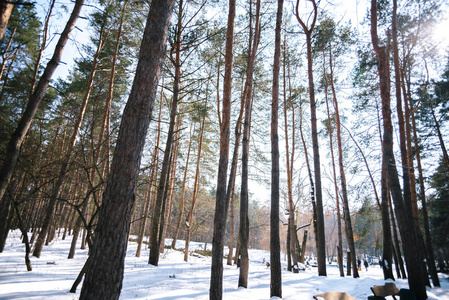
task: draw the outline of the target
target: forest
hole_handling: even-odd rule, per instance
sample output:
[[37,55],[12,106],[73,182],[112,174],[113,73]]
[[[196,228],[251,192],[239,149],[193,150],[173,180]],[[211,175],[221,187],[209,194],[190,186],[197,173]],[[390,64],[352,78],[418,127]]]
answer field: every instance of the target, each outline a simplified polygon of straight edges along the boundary
[[73,236],[67,259],[73,259],[78,249],[89,249],[89,256],[73,286],[82,283],[80,299],[119,299],[122,284],[125,254],[129,240],[137,243],[136,258],[148,247],[148,264],[157,266],[165,248],[175,249],[178,240],[184,241],[184,261],[190,260],[189,241],[212,244],[209,299],[223,299],[223,264],[239,266],[238,287],[248,288],[249,249],[270,250],[270,297],[282,298],[281,255],[288,257],[288,271],[298,273],[300,265],[312,260],[319,276],[327,276],[326,265],[336,261],[341,276],[359,277],[358,260],[368,259],[381,265],[385,279],[405,278],[418,299],[426,299],[426,287],[440,287],[439,273],[449,273],[449,157],[445,144],[449,136],[449,27],[448,2],[441,0],[373,0],[369,1],[285,0],[76,0],[0,1],[0,255],[7,246],[8,233],[18,229],[22,233],[27,270],[32,272],[31,256],[39,258],[53,239]]

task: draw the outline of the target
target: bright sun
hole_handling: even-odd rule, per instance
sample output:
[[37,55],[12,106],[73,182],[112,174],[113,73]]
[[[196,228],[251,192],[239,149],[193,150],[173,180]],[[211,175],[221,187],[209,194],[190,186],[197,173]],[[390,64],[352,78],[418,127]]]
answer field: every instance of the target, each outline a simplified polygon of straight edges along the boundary
[[437,42],[444,48],[449,46],[449,18],[446,18],[436,25],[433,31],[432,38]]

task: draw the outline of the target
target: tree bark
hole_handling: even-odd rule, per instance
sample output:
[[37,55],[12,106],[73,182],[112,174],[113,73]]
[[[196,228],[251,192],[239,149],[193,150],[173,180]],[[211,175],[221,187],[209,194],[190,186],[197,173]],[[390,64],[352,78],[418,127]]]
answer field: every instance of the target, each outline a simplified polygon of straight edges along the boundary
[[[248,174],[249,152],[249,144],[251,123],[253,80],[253,73],[257,51],[260,39],[260,0],[258,0],[256,4],[256,10],[254,32],[254,39],[252,39],[252,34],[251,21],[250,24],[250,44],[253,40],[253,45],[249,44],[250,49],[248,58],[246,79],[245,86],[245,115],[243,127],[242,146],[242,176],[240,200],[240,228],[239,232],[240,242],[240,268],[238,286],[246,288],[248,287],[248,281],[249,259],[248,253],[249,233],[249,225],[248,210],[249,206],[248,193]],[[252,13],[250,4],[250,14]]]
[[[173,240],[171,246],[172,249],[175,249],[177,240],[177,237],[179,233],[180,228],[184,210],[185,194],[186,185],[187,179],[188,169],[190,157],[192,141],[192,130],[191,128],[189,143],[184,173],[184,177],[181,190],[180,211],[176,228]],[[196,130],[192,127],[193,131],[195,131]]]
[[[203,117],[202,123],[200,127],[200,135],[198,140],[197,159],[196,169],[194,183],[194,187],[192,200],[191,205],[188,216],[187,215],[185,226],[186,224],[186,236],[184,254],[184,261],[188,261],[189,250],[190,236],[193,219],[193,213],[198,195],[199,183],[201,154],[202,150],[203,136],[205,124],[206,114]],[[207,105],[207,98],[206,100],[206,107]]]
[[359,277],[357,265],[357,257],[355,249],[354,239],[352,225],[349,208],[349,204],[347,192],[346,179],[343,162],[343,154],[341,134],[341,129],[340,116],[338,106],[338,102],[336,96],[336,92],[334,86],[333,72],[332,61],[332,53],[330,49],[330,59],[329,63],[331,72],[330,73],[330,83],[333,96],[333,100],[336,119],[337,140],[338,144],[339,161],[340,177],[342,192],[343,200],[343,205],[345,224],[346,239],[349,247],[353,255],[351,256],[352,260],[353,275],[354,279]]
[[293,201],[293,189],[292,184],[295,143],[295,117],[293,105],[291,97],[291,90],[289,86],[290,94],[289,101],[292,111],[292,151],[290,157],[287,112],[287,94],[286,87],[287,83],[286,76],[286,67],[287,59],[286,55],[287,49],[286,40],[284,37],[283,66],[283,85],[284,89],[283,93],[284,103],[284,120],[286,151],[287,186],[287,192],[289,207],[288,221],[287,252],[289,264],[288,265],[290,272],[292,268],[291,265],[293,262],[293,273],[299,273],[298,262],[298,257],[295,250],[296,249],[297,235],[295,228],[295,207]]
[[8,22],[14,7],[14,4],[9,1],[5,0],[1,0],[0,3],[0,42],[3,40],[4,34],[6,30]]
[[279,87],[280,64],[281,48],[281,35],[283,8],[284,0],[278,0],[278,4],[276,17],[275,40],[275,48],[274,55],[273,70],[271,124],[271,158],[272,162],[271,179],[271,201],[270,224],[270,270],[271,274],[270,281],[270,297],[277,297],[282,298],[282,282],[280,254],[279,219],[279,203],[280,199],[279,194],[280,185],[279,168],[279,144],[278,127]]
[[407,278],[401,252],[401,249],[398,236],[396,222],[392,205],[390,193],[387,188],[389,206],[390,212],[391,226],[393,234],[394,249],[397,260],[396,266],[399,270],[400,275],[397,277],[400,278],[406,279]]
[[309,92],[311,115],[311,122],[314,165],[316,208],[316,237],[318,272],[318,276],[327,276],[326,267],[325,238],[324,218],[321,181],[321,172],[317,125],[317,118],[315,94],[314,86],[313,73],[312,46],[312,36],[316,22],[318,11],[315,0],[311,0],[313,7],[313,19],[311,24],[309,27],[303,22],[299,16],[299,0],[297,0],[296,7],[296,17],[302,28],[306,36],[307,55],[308,73]]
[[160,0],[154,0],[151,4],[142,42],[135,76],[128,101],[124,110],[108,182],[103,197],[103,202],[99,212],[98,223],[95,233],[95,240],[92,248],[82,289],[79,299],[118,299],[122,285],[125,258],[127,246],[127,240],[135,199],[135,195],[141,157],[159,80],[161,66],[164,58],[167,33],[174,4],[173,0],[164,1]]
[[214,223],[211,273],[210,292],[209,296],[211,300],[217,300],[222,299],[223,287],[223,258],[226,220],[227,218],[228,202],[226,198],[226,184],[228,164],[230,132],[231,93],[232,87],[233,54],[234,42],[234,26],[236,10],[236,0],[229,0],[229,8],[226,37],[225,64],[225,73],[223,87],[223,100],[222,116],[220,130],[220,149],[218,171],[217,181],[216,200]]
[[150,249],[149,264],[156,266],[158,265],[159,257],[159,251],[161,240],[159,239],[158,228],[163,220],[162,217],[164,215],[165,205],[165,190],[169,174],[169,170],[170,158],[172,151],[175,122],[177,115],[181,75],[180,64],[181,38],[181,23],[182,17],[183,1],[181,0],[179,4],[177,31],[175,46],[175,56],[174,61],[172,58],[172,63],[174,63],[175,73],[173,87],[173,95],[171,107],[169,130],[168,130],[166,143],[159,182],[157,190],[157,195],[154,208],[152,225],[150,237]]
[[[334,184],[336,205],[337,215],[337,224],[338,240],[337,253],[340,277],[344,277],[343,256],[342,234],[341,225],[341,216],[339,200],[339,196],[337,180],[337,175],[335,163],[333,144],[333,131],[332,127],[330,111],[328,102],[328,91],[327,93],[328,85],[326,73],[324,69],[325,87],[325,96],[328,119],[329,142],[331,157]],[[323,55],[324,58],[324,52]]]
[[[384,279],[395,279],[393,273],[392,264],[393,244],[393,240],[391,232],[391,228],[389,214],[389,198],[387,182],[386,173],[386,166],[382,164],[381,185],[381,195],[382,199],[381,206],[382,225],[383,239],[382,269],[383,269]],[[398,267],[398,265],[395,266]]]

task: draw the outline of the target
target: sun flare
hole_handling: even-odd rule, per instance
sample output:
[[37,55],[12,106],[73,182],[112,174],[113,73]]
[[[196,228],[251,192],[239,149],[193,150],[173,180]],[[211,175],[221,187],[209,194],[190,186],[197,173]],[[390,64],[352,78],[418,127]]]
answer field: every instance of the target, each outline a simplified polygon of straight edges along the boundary
[[446,18],[436,25],[433,31],[432,38],[443,46],[445,47],[449,46],[449,18]]

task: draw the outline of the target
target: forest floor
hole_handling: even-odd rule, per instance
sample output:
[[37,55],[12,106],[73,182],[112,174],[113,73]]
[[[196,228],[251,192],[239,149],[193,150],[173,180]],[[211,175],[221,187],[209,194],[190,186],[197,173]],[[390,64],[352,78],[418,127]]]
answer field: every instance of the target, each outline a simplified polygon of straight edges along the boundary
[[[87,258],[87,250],[77,250],[75,259],[67,259],[71,241],[71,236],[63,240],[59,237],[43,249],[41,258],[31,257],[32,271],[27,273],[24,261],[25,248],[20,239],[20,231],[11,231],[8,237],[5,249],[0,255],[0,299],[43,299],[47,300],[64,299],[79,299],[81,283],[76,294],[68,292]],[[148,265],[148,249],[143,250],[139,258],[135,257],[137,244],[129,241],[121,299],[209,299],[209,287],[211,258],[202,256],[189,256],[189,262],[183,262],[183,255],[182,251],[168,250],[161,256],[158,267]],[[340,277],[337,266],[332,264],[327,267],[327,277],[317,276],[317,268],[310,267],[298,274],[294,274],[285,270],[285,260],[283,264],[282,283],[283,299],[312,299],[313,295],[329,291],[337,291],[346,292],[358,299],[366,299],[371,295],[370,286],[385,284],[380,266],[370,266],[367,271],[363,268],[358,279],[350,277]],[[270,269],[262,264],[264,258],[269,260],[269,252],[261,250],[250,250],[250,269],[247,289],[237,287],[239,272],[238,268],[224,264],[223,298],[228,300],[233,299],[270,299]],[[449,300],[449,275],[439,273],[442,287],[438,288],[427,288],[428,299],[442,299]],[[394,282],[400,288],[408,288],[407,280],[398,279]],[[190,249],[203,249],[206,244],[191,242]],[[183,247],[183,241],[179,241],[179,246]]]

